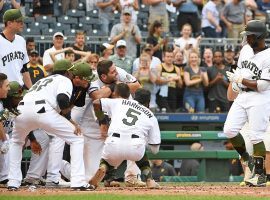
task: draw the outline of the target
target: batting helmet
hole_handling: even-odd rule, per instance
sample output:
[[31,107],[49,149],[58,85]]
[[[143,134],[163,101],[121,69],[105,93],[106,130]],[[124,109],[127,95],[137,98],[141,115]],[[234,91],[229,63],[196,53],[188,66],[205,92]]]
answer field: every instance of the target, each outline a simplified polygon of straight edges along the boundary
[[262,39],[267,37],[268,34],[267,29],[265,23],[259,20],[252,20],[250,21],[249,21],[245,27],[245,29],[242,33],[242,34],[247,35],[256,35],[258,39]]

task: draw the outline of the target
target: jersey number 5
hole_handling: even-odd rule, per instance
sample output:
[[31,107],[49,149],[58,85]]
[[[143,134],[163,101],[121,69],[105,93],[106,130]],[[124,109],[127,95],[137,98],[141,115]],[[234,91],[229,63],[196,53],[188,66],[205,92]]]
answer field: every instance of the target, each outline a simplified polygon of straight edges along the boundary
[[124,118],[122,121],[125,125],[130,126],[136,125],[135,124],[138,119],[138,116],[136,115],[141,115],[141,113],[133,109],[129,108],[126,114],[127,118]]

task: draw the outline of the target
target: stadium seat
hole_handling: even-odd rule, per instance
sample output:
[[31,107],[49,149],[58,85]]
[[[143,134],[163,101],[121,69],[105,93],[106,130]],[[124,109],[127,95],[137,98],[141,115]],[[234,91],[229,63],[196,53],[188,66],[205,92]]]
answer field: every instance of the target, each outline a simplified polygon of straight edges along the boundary
[[86,12],[86,16],[97,18],[99,17],[99,11],[96,9],[89,11]]
[[33,36],[40,35],[40,29],[35,29],[37,28],[31,29],[32,28],[27,28],[23,30],[22,35],[25,36]]
[[92,18],[88,16],[80,18],[79,19],[79,23],[86,24],[92,24],[91,20],[92,22]]
[[44,29],[48,29],[49,27],[49,25],[47,24],[45,24],[37,22],[32,22],[34,23],[29,24],[29,28],[34,29],[40,29],[40,30]]
[[52,23],[56,23],[56,18],[51,16],[37,16],[36,19],[37,22],[51,24]]
[[85,31],[92,31],[92,25],[87,24],[79,23],[77,27],[77,29]]
[[27,17],[24,21],[25,24],[27,25],[31,24],[35,22],[35,18],[33,17]]
[[64,30],[64,34],[66,37],[71,36],[75,36],[76,30],[74,29],[67,29],[69,30]]
[[77,9],[80,10],[85,11],[86,9],[86,7],[85,2],[79,2],[78,7]]
[[68,10],[67,12],[67,16],[72,17],[84,17],[85,15],[85,11],[81,10],[77,10],[73,9],[72,10]]
[[68,24],[63,24],[59,22],[53,24],[52,25],[51,23],[50,28],[55,29],[61,30],[70,29],[70,25]]
[[50,28],[49,29],[45,29],[41,31],[42,33],[42,35],[48,36],[52,36],[56,31],[54,29]]
[[58,17],[58,22],[62,23],[63,24],[77,24],[78,22],[79,21],[75,18],[66,16],[60,16],[62,17]]
[[149,6],[145,5],[146,4],[141,4],[140,9],[138,9],[142,12],[149,12]]

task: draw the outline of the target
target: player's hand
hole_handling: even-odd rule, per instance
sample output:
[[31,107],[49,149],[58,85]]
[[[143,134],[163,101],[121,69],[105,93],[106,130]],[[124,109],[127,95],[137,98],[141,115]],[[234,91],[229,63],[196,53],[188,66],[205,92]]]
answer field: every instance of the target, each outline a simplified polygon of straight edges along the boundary
[[81,135],[81,129],[79,125],[74,121],[71,119],[70,118],[70,122],[74,125],[75,128],[74,133],[76,135]]
[[235,73],[235,70],[232,71],[234,72],[226,71],[226,73],[228,78],[230,82],[241,83],[242,83],[242,79],[243,80],[242,76]]
[[106,124],[101,124],[100,127],[101,138],[105,140],[108,136],[108,125]]
[[5,140],[2,144],[0,148],[0,151],[2,154],[6,154],[8,152],[9,148],[9,144],[8,140]]
[[33,153],[39,155],[40,155],[42,151],[41,145],[35,140],[34,140],[30,142],[30,146]]

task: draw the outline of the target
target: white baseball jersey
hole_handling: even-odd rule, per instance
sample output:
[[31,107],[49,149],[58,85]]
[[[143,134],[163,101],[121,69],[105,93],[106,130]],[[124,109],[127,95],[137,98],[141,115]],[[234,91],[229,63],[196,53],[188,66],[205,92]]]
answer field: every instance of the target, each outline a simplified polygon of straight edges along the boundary
[[55,74],[57,75],[52,75],[45,78],[41,79],[32,86],[27,94],[24,96],[23,101],[28,102],[30,102],[34,100],[43,100],[43,99],[53,108],[60,112],[60,109],[57,102],[57,98],[56,98],[58,94],[66,94],[70,99],[73,90],[73,86],[71,80],[64,76]]
[[108,133],[112,134],[113,133],[118,133],[121,135],[129,135],[133,134],[137,135],[141,138],[144,138],[147,143],[155,145],[161,143],[160,131],[157,119],[151,111],[147,108],[134,100],[121,99],[117,99],[101,98],[102,111],[107,112],[111,119],[111,123],[109,128]]
[[23,67],[23,65],[28,63],[29,61],[26,48],[26,43],[23,37],[19,36],[20,35],[15,35],[15,39],[11,42],[4,37],[3,34],[0,34],[0,48],[1,46],[0,55],[0,72],[5,74],[8,76],[8,80],[11,81],[16,81],[21,85],[25,84],[23,82],[21,71]]
[[[49,65],[50,64],[54,64],[53,60],[51,58],[50,53],[56,51],[55,47],[54,46],[50,48],[45,51],[43,57],[43,66]],[[55,54],[55,58],[58,60],[64,59],[65,58],[65,54],[64,53],[60,53],[56,55]]]

